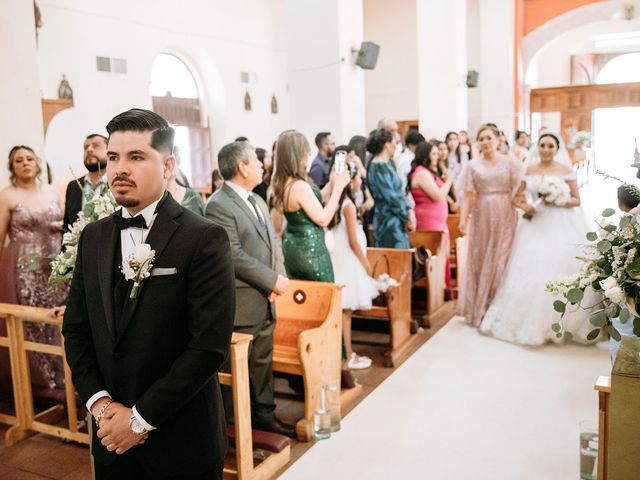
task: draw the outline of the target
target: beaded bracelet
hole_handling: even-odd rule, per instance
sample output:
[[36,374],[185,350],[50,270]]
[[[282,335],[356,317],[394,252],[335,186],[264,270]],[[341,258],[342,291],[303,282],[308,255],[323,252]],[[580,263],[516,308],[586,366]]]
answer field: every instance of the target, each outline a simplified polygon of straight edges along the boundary
[[99,424],[101,419],[109,405],[113,402],[113,399],[108,399],[105,403],[101,408],[97,415],[96,414],[95,423],[97,428],[99,428]]

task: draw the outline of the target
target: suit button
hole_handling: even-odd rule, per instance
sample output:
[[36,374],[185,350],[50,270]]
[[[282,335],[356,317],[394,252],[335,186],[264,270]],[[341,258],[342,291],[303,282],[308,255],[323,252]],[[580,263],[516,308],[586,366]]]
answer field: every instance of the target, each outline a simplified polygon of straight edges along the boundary
[[116,360],[120,360],[122,358],[122,354],[120,352],[116,351],[115,353],[114,351],[114,357]]

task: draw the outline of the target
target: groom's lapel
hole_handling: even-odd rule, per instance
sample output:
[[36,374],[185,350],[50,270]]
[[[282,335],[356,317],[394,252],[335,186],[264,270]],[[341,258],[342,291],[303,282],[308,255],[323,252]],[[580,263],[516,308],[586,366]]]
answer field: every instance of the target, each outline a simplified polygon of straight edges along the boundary
[[[182,214],[182,209],[169,194],[168,198],[164,199],[150,230],[145,243],[148,243],[155,252],[153,265],[157,264],[158,260],[167,246],[169,240],[180,225],[173,219]],[[117,342],[122,338],[140,303],[145,294],[145,282],[147,279],[142,281],[136,299],[128,300],[130,303],[125,309],[123,313],[122,326],[119,328]],[[131,285],[128,290],[131,291]]]
[[101,231],[100,240],[97,247],[99,284],[107,327],[113,339],[115,336],[115,327],[114,304],[113,291],[114,285],[113,272],[116,253],[116,248],[120,245],[119,238],[120,232],[116,226],[112,217],[101,225]]

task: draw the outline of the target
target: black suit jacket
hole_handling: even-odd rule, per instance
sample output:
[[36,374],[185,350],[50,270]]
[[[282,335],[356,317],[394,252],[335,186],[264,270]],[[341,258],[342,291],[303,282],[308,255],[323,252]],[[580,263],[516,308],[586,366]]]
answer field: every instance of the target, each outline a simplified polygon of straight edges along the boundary
[[[155,253],[154,268],[177,269],[175,274],[148,277],[142,283],[136,298],[119,326],[118,335],[114,335],[113,266],[120,235],[112,216],[88,225],[82,234],[63,327],[66,355],[72,371],[74,384],[84,401],[101,390],[107,390],[115,400],[129,407],[135,405],[142,418],[158,429],[151,432],[145,444],[133,447],[131,451],[149,469],[171,475],[194,474],[222,466],[226,448],[225,419],[217,376],[217,371],[228,355],[235,308],[234,274],[228,237],[223,229],[183,208],[168,195],[161,205],[147,239]],[[97,462],[108,465],[116,458],[93,436],[93,454]]]
[[63,228],[65,232],[69,230],[72,224],[77,220],[79,212],[82,211],[82,202],[83,192],[80,186],[84,183],[85,175],[69,182],[66,189],[65,200],[65,208],[63,224]]

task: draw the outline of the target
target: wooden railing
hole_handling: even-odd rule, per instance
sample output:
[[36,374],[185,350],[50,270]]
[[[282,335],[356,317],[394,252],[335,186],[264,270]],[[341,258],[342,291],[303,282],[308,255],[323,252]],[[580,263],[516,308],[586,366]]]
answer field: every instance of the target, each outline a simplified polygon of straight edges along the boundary
[[[53,325],[60,329],[62,325],[62,317],[51,318],[47,314],[47,309],[0,303],[0,317],[4,317],[7,329],[7,337],[0,336],[0,347],[8,347],[11,368],[15,415],[0,414],[0,422],[11,425],[5,435],[5,443],[9,446],[37,432],[89,445],[89,435],[78,430],[77,404],[71,374],[62,345],[53,345],[25,339],[24,322],[32,322]],[[62,357],[66,402],[67,427],[58,425],[64,416],[66,407],[59,404],[39,413],[35,414],[28,356],[28,352],[38,352]]]

